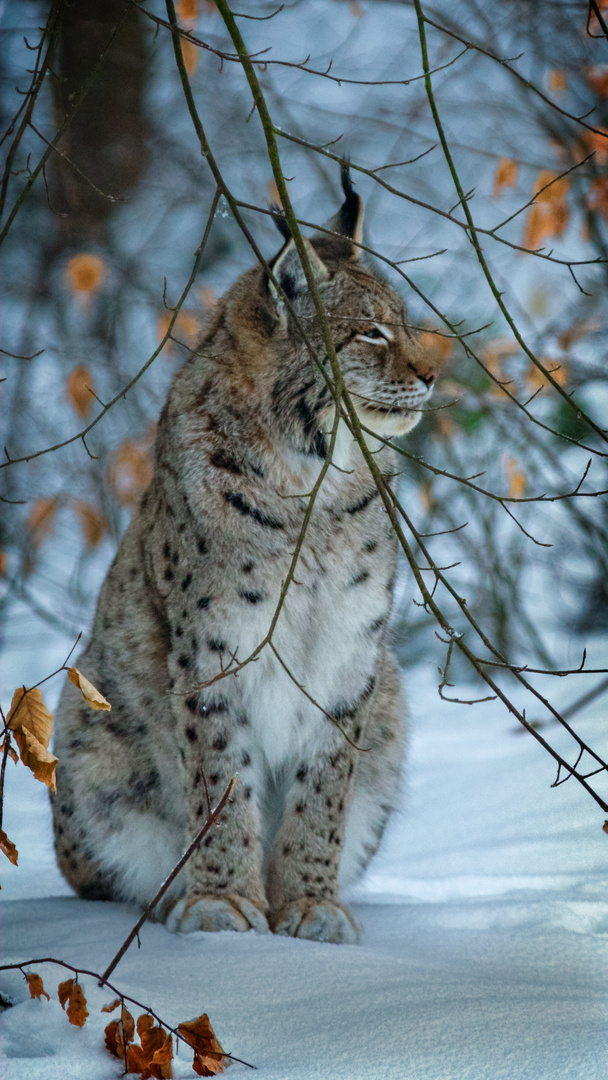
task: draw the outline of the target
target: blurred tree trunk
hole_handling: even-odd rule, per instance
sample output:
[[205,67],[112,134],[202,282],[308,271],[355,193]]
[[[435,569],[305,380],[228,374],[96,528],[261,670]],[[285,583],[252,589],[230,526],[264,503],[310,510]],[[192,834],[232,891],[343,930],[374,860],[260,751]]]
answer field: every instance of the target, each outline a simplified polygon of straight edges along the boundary
[[[54,64],[53,93],[57,124],[61,124],[70,110],[73,99],[110,43],[115,27],[124,19],[84,101],[62,139],[59,148],[101,192],[114,197],[125,197],[138,183],[147,164],[148,154],[147,138],[148,130],[144,101],[148,62],[143,18],[134,6],[125,12],[125,0],[78,0],[64,7]],[[57,213],[58,239],[61,247],[88,242],[107,243],[108,219],[116,204],[99,194],[70,164],[54,153],[49,170],[50,203]]]

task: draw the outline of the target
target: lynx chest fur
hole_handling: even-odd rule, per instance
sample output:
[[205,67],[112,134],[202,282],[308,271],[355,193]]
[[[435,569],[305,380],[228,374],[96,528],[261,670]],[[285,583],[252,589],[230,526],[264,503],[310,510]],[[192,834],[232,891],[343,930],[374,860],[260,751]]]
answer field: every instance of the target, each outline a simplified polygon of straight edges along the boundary
[[[162,914],[171,930],[257,929],[334,942],[357,941],[356,921],[340,900],[339,887],[357,878],[375,851],[399,790],[406,719],[395,662],[385,634],[398,556],[390,525],[365,460],[344,421],[337,422],[324,347],[293,241],[287,240],[272,264],[274,285],[260,267],[246,272],[226,295],[204,340],[176,376],[158,426],[154,477],[128,529],[102,589],[89,644],[78,665],[112,703],[112,712],[92,715],[79,705],[74,687],[66,686],[57,719],[58,788],[53,807],[58,861],[79,895],[148,902],[202,823],[235,772],[239,778],[231,803],[173,885]],[[385,437],[406,432],[416,424],[434,378],[433,366],[409,331],[402,300],[389,286],[356,260],[360,202],[344,173],[345,202],[330,226],[338,234],[306,240],[307,253],[326,307],[344,379],[363,424]],[[396,469],[392,450],[376,440],[375,459],[387,475]],[[310,493],[324,468],[325,472],[311,509]]]

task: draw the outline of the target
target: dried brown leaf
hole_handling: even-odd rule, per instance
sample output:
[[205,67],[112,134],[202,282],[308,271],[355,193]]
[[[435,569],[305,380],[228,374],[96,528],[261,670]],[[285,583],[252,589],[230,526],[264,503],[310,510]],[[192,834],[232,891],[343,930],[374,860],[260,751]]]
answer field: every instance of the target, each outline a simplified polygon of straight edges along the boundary
[[114,1011],[114,1010],[121,1005],[121,1001],[119,998],[115,998],[112,1002],[102,1007],[101,1011],[105,1013],[110,1013]]
[[193,1020],[180,1024],[177,1029],[179,1033],[195,1052],[193,1067],[197,1075],[211,1076],[223,1071],[223,1050],[216,1037],[207,1014],[203,1014]]
[[593,152],[595,154],[594,161],[594,165],[605,165],[608,161],[608,128],[601,127],[596,131],[588,131],[580,138],[585,153]]
[[0,849],[14,866],[18,864],[18,852],[15,846],[4,831],[0,827]]
[[516,162],[511,159],[505,158],[500,158],[495,172],[492,197],[497,198],[505,187],[516,187],[517,180],[518,166]]
[[549,82],[549,87],[551,91],[564,91],[567,87],[567,82],[565,72],[560,69],[554,69],[550,71]]
[[50,1000],[50,996],[44,989],[42,978],[36,973],[33,973],[26,975],[31,998],[39,999],[43,996]]
[[81,692],[84,699],[91,708],[95,710],[102,710],[107,711],[111,710],[111,705],[105,698],[81,672],[73,666],[68,669],[68,676],[70,680]]
[[67,1008],[67,1015],[70,1023],[75,1026],[82,1027],[89,1015],[85,996],[80,983],[74,983],[69,998]]
[[54,523],[54,517],[57,506],[57,499],[54,497],[47,497],[34,501],[27,519],[27,526],[34,544],[37,548],[41,543],[52,531]]
[[85,542],[89,548],[93,548],[98,546],[102,539],[104,534],[108,529],[108,521],[106,516],[101,514],[93,504],[77,500],[72,504],[80,520],[81,529]]
[[199,47],[193,42],[186,39],[181,39],[182,51],[184,63],[184,66],[188,75],[191,76],[195,71],[198,64],[199,56]]
[[608,67],[599,65],[590,69],[587,74],[587,78],[589,83],[600,98],[604,98],[608,97]]
[[19,749],[21,760],[33,773],[36,778],[47,785],[52,791],[56,791],[55,770],[58,759],[47,750],[52,728],[53,717],[44,704],[40,690],[36,687],[26,692],[24,687],[15,691],[6,723],[13,733]]
[[171,1034],[167,1032],[164,1037],[164,1042],[154,1053],[152,1059],[152,1067],[156,1067],[159,1071],[160,1080],[171,1080],[172,1076],[172,1068],[173,1050]]
[[0,755],[4,753],[5,744],[8,739],[8,755],[15,764],[17,764],[19,759],[17,754],[15,750],[10,741],[10,737],[7,736],[7,739],[3,740],[0,744]]
[[120,1022],[117,1020],[113,1020],[104,1028],[104,1034],[105,1046],[112,1055],[124,1061],[125,1052],[120,1029]]
[[106,269],[104,262],[99,256],[88,253],[80,253],[69,260],[65,270],[68,283],[74,293],[81,292],[91,296],[101,285],[105,277]]
[[200,1076],[212,1076],[224,1071],[223,1061],[206,1055],[195,1053],[192,1067],[195,1073]]
[[123,1005],[121,1012],[121,1019],[123,1034],[123,1041],[128,1044],[134,1042],[135,1024],[133,1017],[126,1007]]
[[87,367],[81,364],[75,367],[70,373],[66,381],[66,395],[77,414],[82,419],[86,419],[89,413],[94,400],[91,390],[93,385],[91,375]]
[[520,498],[525,494],[526,486],[526,477],[521,464],[517,459],[511,458],[506,458],[503,464],[508,480],[508,495],[512,498]]
[[588,204],[590,208],[600,213],[606,218],[608,218],[608,177],[603,176],[595,178],[591,186],[588,197]]
[[72,978],[60,983],[58,987],[58,998],[61,1005],[64,1010],[66,1004],[69,1000],[74,984],[74,979]]
[[137,1033],[141,1040],[143,1034],[149,1030],[150,1028],[154,1026],[154,1018],[148,1014],[141,1014],[137,1020],[136,1027]]
[[192,29],[194,26],[198,17],[198,0],[178,0],[176,7],[177,18],[180,25],[185,28]]
[[146,438],[138,440],[125,439],[119,446],[108,471],[108,480],[115,493],[118,502],[124,505],[133,505],[137,503],[151,481],[153,473],[153,444],[151,439]]

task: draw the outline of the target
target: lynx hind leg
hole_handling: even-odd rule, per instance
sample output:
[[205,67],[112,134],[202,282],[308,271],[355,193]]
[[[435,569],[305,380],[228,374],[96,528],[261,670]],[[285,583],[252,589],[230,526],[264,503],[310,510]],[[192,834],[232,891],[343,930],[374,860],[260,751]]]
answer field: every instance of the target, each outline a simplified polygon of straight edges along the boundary
[[[156,809],[163,804],[160,773],[153,760],[143,751],[140,730],[117,702],[109,713],[95,713],[71,699],[73,688],[68,684],[58,708],[55,751],[59,759],[57,770],[57,793],[52,800],[55,843],[60,869],[72,887],[83,898],[126,901],[147,905],[179,857],[184,847],[184,836],[178,822],[164,818]],[[106,686],[90,663],[88,669],[97,686]],[[173,886],[178,891],[185,887],[180,875]]]
[[74,813],[72,793],[66,790],[66,786],[62,785],[60,796],[51,796],[55,849],[59,868],[68,883],[81,898],[95,900],[111,900],[115,898],[112,880],[86,852],[86,836],[82,831],[74,827],[73,820]]
[[344,842],[339,871],[340,888],[346,888],[360,878],[379,846],[390,813],[397,807],[402,786],[402,772],[407,728],[406,711],[397,662],[393,654],[387,650],[381,661],[367,725],[360,744],[371,748],[368,752],[360,751],[356,753],[352,788],[346,823]]

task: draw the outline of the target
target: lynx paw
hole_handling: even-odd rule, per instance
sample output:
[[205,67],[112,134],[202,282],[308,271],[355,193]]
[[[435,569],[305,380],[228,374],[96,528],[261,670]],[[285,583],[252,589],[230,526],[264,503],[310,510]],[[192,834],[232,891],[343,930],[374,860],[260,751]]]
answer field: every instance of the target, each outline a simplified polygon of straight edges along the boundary
[[304,898],[287,904],[273,919],[274,932],[281,935],[332,943],[357,944],[360,938],[359,928],[353,917],[347,908],[329,901]]
[[253,902],[237,895],[228,895],[224,897],[208,896],[181,899],[174,905],[167,918],[165,925],[170,932],[188,933],[199,930],[208,931],[229,930],[243,932],[253,929],[260,933],[268,932],[269,928],[266,918]]

